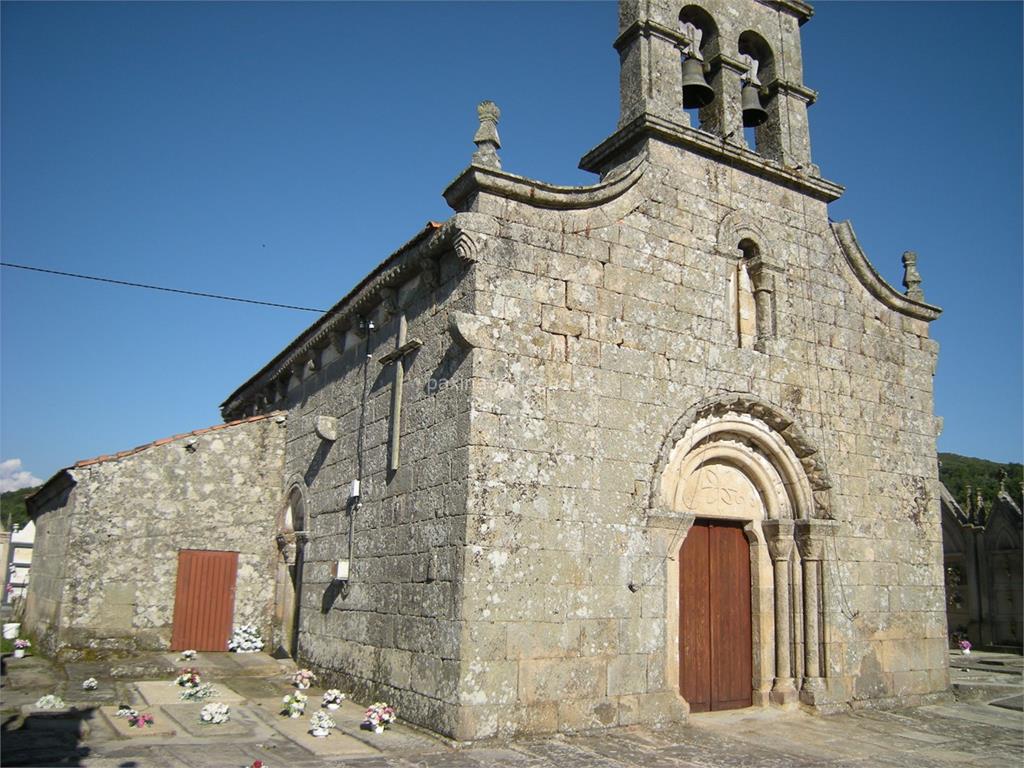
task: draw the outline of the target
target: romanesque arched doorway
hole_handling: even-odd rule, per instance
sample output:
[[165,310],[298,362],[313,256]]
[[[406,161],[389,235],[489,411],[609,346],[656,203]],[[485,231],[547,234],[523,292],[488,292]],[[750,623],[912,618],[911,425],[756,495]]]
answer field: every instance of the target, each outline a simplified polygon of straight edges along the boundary
[[663,453],[652,504],[662,521],[667,517],[679,520],[666,549],[675,556],[667,560],[668,634],[668,674],[693,712],[768,704],[793,704],[799,696],[812,704],[826,674],[823,589],[825,541],[835,523],[827,518],[829,481],[815,450],[780,410],[750,396],[730,396],[701,403],[676,425]]
[[298,644],[304,550],[307,537],[305,526],[305,510],[302,490],[297,486],[293,486],[289,493],[279,518],[277,540],[279,552],[277,566],[275,613],[275,638],[277,650],[295,658],[298,652]]

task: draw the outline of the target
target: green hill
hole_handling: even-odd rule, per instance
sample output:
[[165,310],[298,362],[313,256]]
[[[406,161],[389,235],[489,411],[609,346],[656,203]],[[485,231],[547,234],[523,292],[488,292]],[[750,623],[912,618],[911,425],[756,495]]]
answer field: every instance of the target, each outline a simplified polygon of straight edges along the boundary
[[1022,501],[1021,494],[1021,483],[1024,478],[1024,466],[1018,463],[1001,463],[949,453],[939,453],[940,466],[939,473],[940,479],[959,503],[963,505],[967,496],[966,489],[970,485],[973,489],[972,494],[980,491],[986,503],[991,504],[998,493],[1001,472],[1006,472],[1005,489],[1020,505]]
[[0,494],[0,520],[6,530],[10,530],[13,524],[24,526],[28,521],[28,516],[25,504],[25,498],[37,490],[39,486],[21,489]]

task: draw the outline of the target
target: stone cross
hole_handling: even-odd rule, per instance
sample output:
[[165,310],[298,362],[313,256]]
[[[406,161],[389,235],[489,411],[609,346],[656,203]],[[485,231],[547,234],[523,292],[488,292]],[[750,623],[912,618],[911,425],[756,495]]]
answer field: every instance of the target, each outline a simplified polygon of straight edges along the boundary
[[407,340],[407,320],[405,314],[400,314],[398,330],[395,349],[381,358],[379,362],[383,367],[395,363],[392,385],[392,395],[390,433],[390,443],[388,467],[390,472],[396,471],[399,465],[400,447],[400,432],[402,401],[405,367],[405,358],[409,353],[422,346],[422,342],[417,339]]
[[472,159],[473,164],[500,169],[501,165],[497,151],[501,146],[497,128],[501,112],[497,105],[491,101],[483,101],[478,105],[477,110],[480,123],[473,140],[477,147]]

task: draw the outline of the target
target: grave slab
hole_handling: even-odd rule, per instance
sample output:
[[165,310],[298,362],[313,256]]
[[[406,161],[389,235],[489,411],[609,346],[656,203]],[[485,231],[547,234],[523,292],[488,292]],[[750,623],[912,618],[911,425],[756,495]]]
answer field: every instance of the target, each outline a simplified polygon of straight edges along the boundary
[[137,709],[140,713],[148,712],[154,716],[154,725],[143,728],[138,728],[130,726],[127,718],[116,717],[118,707],[101,707],[100,711],[111,728],[119,737],[130,739],[159,737],[160,738],[173,738],[177,733],[174,723],[165,716],[158,708],[150,709]]
[[[160,707],[167,717],[179,726],[182,731],[194,737],[247,737],[252,735],[257,724],[256,718],[246,707],[229,705],[229,719],[226,723],[214,724],[203,723],[200,719],[200,711],[205,704],[195,703],[168,704]],[[220,703],[228,703],[217,699],[212,699]]]
[[[163,680],[156,681],[141,681],[136,683],[135,687],[149,706],[156,706],[171,705],[195,702],[183,702],[180,697],[184,689],[171,681]],[[245,699],[224,683],[213,680],[204,680],[204,682],[213,682],[215,695],[204,700],[203,704],[213,701],[229,704],[240,703]]]

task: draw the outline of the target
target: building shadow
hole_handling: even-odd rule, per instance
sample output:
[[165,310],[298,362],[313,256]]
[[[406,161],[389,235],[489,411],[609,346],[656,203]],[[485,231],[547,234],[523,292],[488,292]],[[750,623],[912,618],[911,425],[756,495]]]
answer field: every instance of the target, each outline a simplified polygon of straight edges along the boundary
[[24,717],[14,715],[6,717],[0,725],[0,763],[6,768],[18,768],[22,766],[45,766],[50,767],[81,766],[83,758],[88,757],[91,752],[90,748],[84,745],[83,733],[87,730],[86,722],[96,717],[96,707],[82,709],[72,708],[68,711],[52,712],[37,712]]

